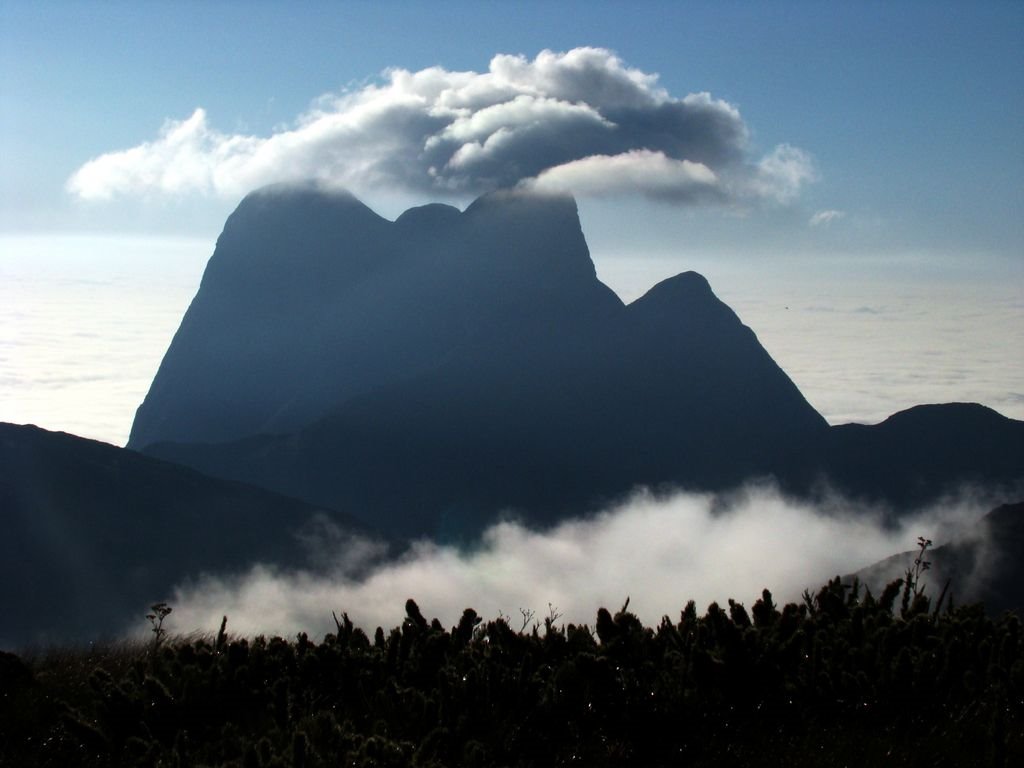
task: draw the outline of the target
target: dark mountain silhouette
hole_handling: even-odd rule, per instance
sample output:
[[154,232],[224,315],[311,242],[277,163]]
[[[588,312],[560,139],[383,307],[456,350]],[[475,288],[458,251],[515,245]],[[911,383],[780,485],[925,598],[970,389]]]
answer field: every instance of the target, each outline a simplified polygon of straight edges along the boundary
[[229,218],[194,299],[136,416],[128,446],[139,449],[157,441],[222,442],[256,434],[289,432],[307,424],[349,398],[430,371],[464,347],[481,348],[513,335],[511,327],[528,317],[534,333],[575,320],[600,318],[623,308],[615,294],[597,280],[571,199],[494,195],[480,199],[464,213],[440,204],[410,210],[393,223],[380,218],[349,194],[312,188],[272,187],[249,195]]
[[347,512],[397,536],[467,537],[509,508],[533,523],[548,523],[617,499],[639,485],[717,490],[770,474],[794,494],[813,495],[828,486],[902,511],[932,501],[963,482],[1011,484],[1024,477],[1024,424],[972,405],[922,407],[895,416],[880,425],[828,427],[733,312],[715,297],[705,278],[691,272],[664,281],[627,307],[596,278],[572,199],[498,192],[480,198],[464,212],[440,204],[415,208],[389,223],[343,192],[276,187],[250,194],[229,219],[195,298],[136,417],[129,445],[157,456]]
[[169,597],[171,587],[203,571],[222,573],[242,569],[257,561],[298,566],[308,555],[296,533],[322,531],[329,521],[355,532],[364,528],[334,513],[257,488],[205,476],[195,471],[110,445],[33,427],[0,423],[0,647],[16,643],[82,640],[117,631],[136,618],[142,624],[149,604]]
[[[990,613],[997,615],[1007,610],[1015,611],[1024,618],[1024,502],[1002,505],[985,515],[982,519],[953,539],[925,552],[923,559],[931,563],[922,578],[926,595],[936,602],[948,583],[948,593],[957,604],[982,602]],[[887,584],[904,576],[920,553],[915,550],[898,554],[867,567],[854,574],[878,596]]]
[[847,496],[903,510],[920,507],[966,487],[1003,493],[1007,499],[1020,497],[1024,472],[1024,422],[1007,418],[987,407],[970,403],[949,403],[917,406],[895,414],[877,425],[847,424],[831,427],[819,442],[808,444],[807,449],[777,473],[791,492],[806,493],[822,483]]
[[[571,198],[495,193],[479,199],[463,213],[442,205],[412,209],[392,224],[373,217],[351,197],[310,190],[271,190],[250,195],[228,221],[201,287],[136,418],[130,445],[226,477],[242,479],[342,509],[402,536],[478,529],[500,509],[513,508],[540,523],[583,510],[643,483],[727,487],[766,469],[783,446],[798,445],[827,427],[733,312],[715,297],[705,279],[690,272],[665,281],[628,307],[597,279]],[[310,210],[325,218],[321,236]]]

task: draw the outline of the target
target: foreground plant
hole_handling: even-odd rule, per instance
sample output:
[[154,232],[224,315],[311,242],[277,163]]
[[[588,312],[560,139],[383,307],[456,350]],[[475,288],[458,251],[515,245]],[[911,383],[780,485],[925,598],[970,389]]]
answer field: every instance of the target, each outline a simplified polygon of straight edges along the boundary
[[896,582],[879,597],[836,578],[799,604],[776,605],[767,589],[750,609],[731,599],[726,609],[713,602],[702,617],[691,600],[675,621],[666,616],[656,627],[645,627],[625,604],[615,613],[600,609],[594,626],[561,624],[553,607],[543,624],[482,619],[470,608],[451,630],[426,617],[411,599],[402,626],[367,634],[342,613],[324,639],[228,638],[224,621],[215,638],[165,639],[154,652],[90,657],[88,663],[56,667],[31,659],[18,682],[0,681],[0,765],[157,766],[437,766],[902,765],[990,765],[1024,763],[1024,636],[1015,615],[992,620],[976,605],[929,617],[928,612],[904,616],[892,606],[903,584]]

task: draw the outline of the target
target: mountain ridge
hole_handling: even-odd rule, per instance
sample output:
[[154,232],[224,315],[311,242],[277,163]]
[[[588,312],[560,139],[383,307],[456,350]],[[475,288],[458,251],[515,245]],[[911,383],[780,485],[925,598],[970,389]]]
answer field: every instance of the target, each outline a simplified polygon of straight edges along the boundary
[[661,281],[627,306],[597,278],[572,197],[503,192],[486,194],[462,210],[436,203],[413,208],[389,223],[349,194],[308,188],[252,192],[231,216],[197,293],[133,425],[129,447],[348,512],[398,537],[471,535],[507,509],[540,526],[598,508],[641,487],[718,491],[768,476],[793,495],[813,496],[825,486],[902,514],[967,481],[1008,485],[1024,479],[1024,425],[963,406],[909,412],[872,427],[829,426],[703,276],[687,271]]
[[27,425],[0,424],[0,505],[3,527],[0,550],[0,645],[95,639],[99,634],[116,632],[134,618],[141,620],[151,602],[169,598],[172,587],[201,572],[237,572],[260,561],[295,566],[307,562],[308,553],[300,534],[329,525],[356,535],[368,535],[367,527],[339,513],[251,485],[205,475],[193,469],[97,441]]

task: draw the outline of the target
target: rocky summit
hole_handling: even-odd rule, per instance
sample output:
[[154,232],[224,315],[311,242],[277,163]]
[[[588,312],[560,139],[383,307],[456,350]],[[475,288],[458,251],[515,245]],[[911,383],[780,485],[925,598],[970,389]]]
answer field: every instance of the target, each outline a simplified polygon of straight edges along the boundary
[[129,445],[231,478],[246,479],[347,511],[393,533],[434,533],[450,522],[512,507],[546,521],[622,494],[635,486],[677,483],[721,487],[768,468],[781,446],[794,446],[827,426],[732,311],[715,297],[705,278],[690,272],[665,281],[627,307],[597,278],[572,199],[502,192],[485,195],[462,212],[442,204],[415,208],[389,223],[348,194],[309,188],[270,188],[249,195],[229,219],[195,297],[136,418]]
[[[769,476],[795,495],[819,494],[833,488],[900,512],[931,502],[965,482],[1013,488],[1024,475],[1024,425],[977,406],[956,404],[895,417],[879,426],[829,427],[703,277],[690,271],[664,281],[627,306],[597,278],[572,198],[497,192],[482,196],[464,211],[438,204],[411,209],[391,223],[348,194],[307,186],[267,188],[248,195],[228,220],[205,274],[133,425],[129,447],[219,476],[254,484],[344,512],[394,537],[467,538],[508,510],[541,526],[607,505],[639,487],[722,490]],[[925,433],[900,427],[909,422],[928,424]]]
[[449,206],[430,205],[408,211],[393,223],[381,218],[349,194],[308,187],[271,187],[248,195],[229,218],[204,275],[199,292],[189,308],[133,425],[128,447],[141,448],[156,442],[224,442],[253,434],[292,432],[353,397],[433,371],[461,349],[484,346],[499,334],[514,335],[513,326],[529,323],[557,327],[586,318],[601,318],[623,308],[613,293],[597,280],[572,199],[499,194],[483,197],[463,213]]

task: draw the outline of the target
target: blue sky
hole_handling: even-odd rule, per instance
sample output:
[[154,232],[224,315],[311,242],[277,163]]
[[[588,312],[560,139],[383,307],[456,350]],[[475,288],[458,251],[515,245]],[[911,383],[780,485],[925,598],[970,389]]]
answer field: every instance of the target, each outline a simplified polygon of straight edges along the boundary
[[[808,383],[791,372],[803,369],[822,380],[834,374],[797,356],[794,333],[814,333],[822,344],[855,326],[829,326],[815,296],[830,296],[831,308],[891,310],[890,316],[917,317],[893,286],[915,284],[915,301],[941,302],[956,314],[935,317],[930,338],[923,327],[891,324],[890,349],[900,338],[922,339],[918,347],[970,350],[993,344],[992,326],[1013,324],[1024,312],[1024,2],[732,3],[0,3],[0,272],[12,293],[15,277],[33,289],[21,291],[21,331],[8,319],[8,349],[21,349],[40,307],[62,305],[52,297],[33,305],[27,298],[58,284],[45,275],[75,273],[111,290],[104,329],[137,317],[138,302],[120,305],[113,285],[175,285],[161,321],[176,317],[191,292],[225,218],[244,193],[245,179],[275,180],[249,168],[216,190],[186,183],[181,190],[137,181],[120,185],[109,167],[97,187],[108,199],[85,199],[68,182],[93,159],[159,143],[168,122],[183,123],[203,109],[202,137],[221,148],[242,139],[259,142],[296,129],[345,93],[359,95],[386,84],[388,68],[486,73],[497,54],[521,55],[528,65],[543,51],[558,55],[580,47],[603,49],[619,72],[631,72],[678,107],[689,94],[709,93],[715,117],[746,133],[743,145],[723,139],[717,147],[732,159],[685,165],[692,157],[642,142],[613,150],[594,150],[606,159],[629,161],[634,177],[608,166],[579,166],[582,157],[562,157],[552,179],[586,183],[578,194],[582,221],[599,273],[623,296],[634,296],[654,280],[685,268],[699,268],[804,388]],[[394,181],[365,184],[355,175],[355,192],[385,216],[440,196],[464,205],[487,183],[475,177],[444,194]],[[1003,366],[986,379],[996,383],[988,402],[1003,408],[1018,401],[1020,369]],[[817,359],[833,354],[870,372],[893,363],[872,358],[865,350],[813,349]],[[1024,358],[1021,334],[1006,330],[985,360]],[[977,394],[960,388],[922,392],[920,399],[964,399]],[[827,415],[877,417],[885,405],[859,411],[850,404]],[[770,314],[800,298],[809,313]],[[978,372],[984,360],[949,362],[949,368]],[[601,183],[640,179],[608,197]],[[106,253],[95,236],[119,239],[116,257]],[[159,330],[154,367],[174,328]],[[8,369],[30,370],[24,356],[5,361]],[[644,188],[645,181],[664,180],[668,194]],[[74,359],[64,347],[50,350],[66,366]],[[294,167],[296,158],[283,154],[274,169]],[[16,385],[29,392],[32,376],[19,373]],[[18,411],[0,410],[0,420],[20,420]],[[909,406],[910,392],[884,402]],[[126,421],[137,402],[119,404]],[[991,309],[987,322],[970,320]]]
[[[125,203],[82,207],[63,188],[70,174],[92,157],[152,140],[166,119],[182,120],[203,106],[211,125],[222,131],[268,135],[276,126],[293,122],[318,96],[371,80],[388,67],[485,71],[495,53],[524,54],[589,46],[610,48],[630,67],[659,75],[659,84],[676,97],[703,90],[738,107],[757,147],[791,144],[812,155],[819,177],[802,192],[795,211],[774,211],[743,226],[725,225],[736,245],[763,238],[779,248],[829,247],[945,250],[955,248],[1019,258],[1024,235],[1024,45],[1024,6],[1020,3],[640,3],[635,6],[616,3],[306,3],[300,9],[281,3],[138,3],[5,3],[0,13],[2,232],[142,228],[181,235],[184,227],[208,234],[237,200],[202,201],[177,198],[155,202],[130,221],[122,221]],[[811,239],[797,226],[818,210],[841,210],[842,243]],[[719,216],[701,210],[710,242],[724,243]]]

